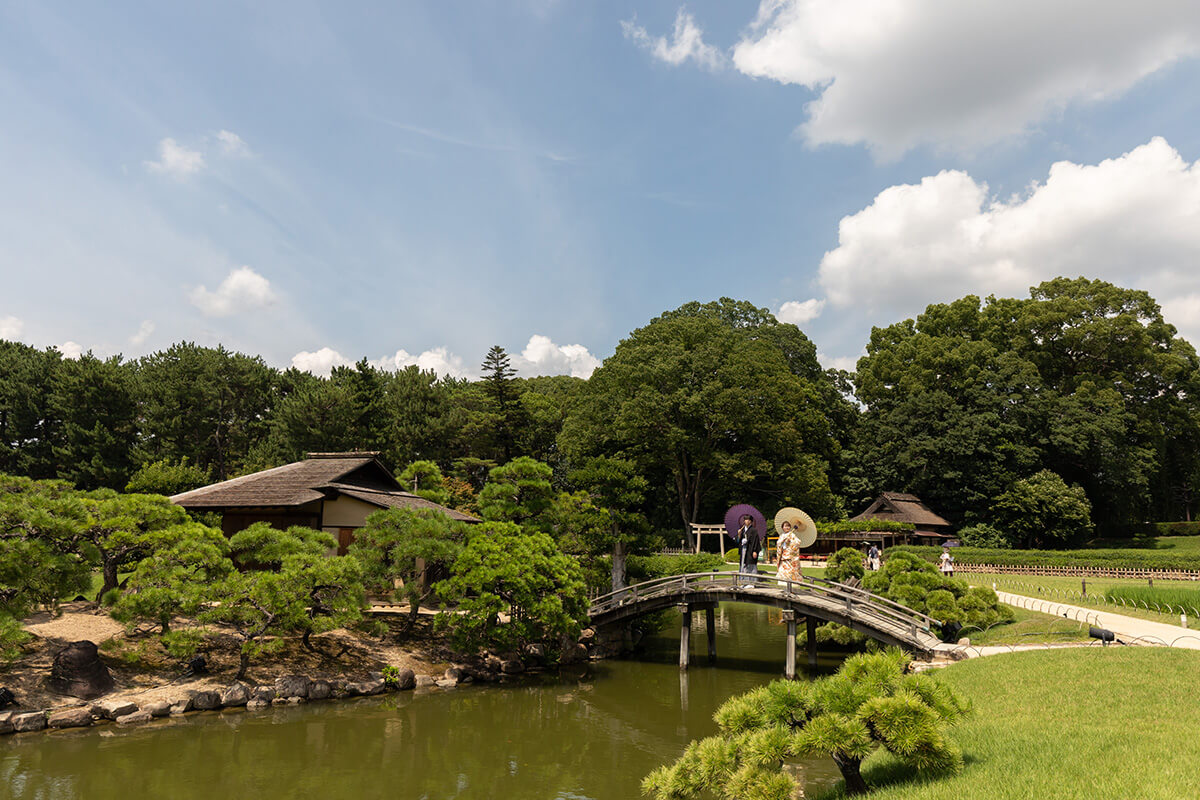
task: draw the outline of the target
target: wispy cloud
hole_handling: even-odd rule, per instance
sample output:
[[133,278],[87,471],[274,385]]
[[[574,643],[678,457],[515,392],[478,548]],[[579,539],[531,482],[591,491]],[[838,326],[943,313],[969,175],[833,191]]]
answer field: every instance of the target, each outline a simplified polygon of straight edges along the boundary
[[220,146],[222,153],[227,156],[242,157],[247,157],[251,155],[251,151],[245,141],[235,133],[222,129],[215,136]]
[[691,14],[681,7],[677,12],[671,37],[650,35],[646,29],[636,24],[636,18],[620,22],[625,37],[647,51],[656,59],[673,66],[679,66],[690,60],[702,67],[714,71],[723,68],[727,62],[726,56],[717,48],[704,42],[702,31]]
[[156,327],[155,323],[150,320],[144,320],[141,324],[136,332],[130,337],[130,342],[134,345],[142,345],[154,331]]
[[11,340],[17,340],[23,330],[24,324],[22,320],[14,316],[0,317],[0,339]]
[[527,155],[558,163],[571,163],[577,161],[577,157],[554,150],[530,148],[525,146],[502,142],[496,142],[459,136],[423,126],[386,119],[379,120],[394,128],[431,140],[459,147],[488,152],[520,154]]
[[180,144],[174,139],[169,137],[161,140],[159,144],[159,157],[157,161],[148,161],[144,162],[147,168],[156,173],[165,174],[181,179],[202,171],[205,167],[205,159],[201,152]]

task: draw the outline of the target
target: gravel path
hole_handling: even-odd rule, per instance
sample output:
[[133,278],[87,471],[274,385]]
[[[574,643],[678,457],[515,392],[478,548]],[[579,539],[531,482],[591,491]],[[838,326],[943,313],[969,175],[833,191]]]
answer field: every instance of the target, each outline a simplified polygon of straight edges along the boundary
[[1178,626],[1131,617],[1002,591],[997,591],[998,598],[1006,604],[1074,620],[1112,631],[1119,640],[1129,643],[1164,645],[1189,649],[1200,649],[1200,631],[1194,631]]

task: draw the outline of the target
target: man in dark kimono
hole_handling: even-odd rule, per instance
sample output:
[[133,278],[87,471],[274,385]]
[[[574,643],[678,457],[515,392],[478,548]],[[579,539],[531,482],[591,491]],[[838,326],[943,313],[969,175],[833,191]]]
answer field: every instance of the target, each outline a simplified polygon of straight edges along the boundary
[[760,545],[758,532],[755,527],[753,518],[749,515],[744,515],[736,535],[739,553],[739,572],[749,574],[757,574]]

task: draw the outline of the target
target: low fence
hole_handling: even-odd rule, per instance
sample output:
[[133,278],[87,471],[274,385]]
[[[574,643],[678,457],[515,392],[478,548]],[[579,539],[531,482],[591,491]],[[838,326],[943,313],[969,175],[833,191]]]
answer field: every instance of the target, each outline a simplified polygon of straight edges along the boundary
[[1200,580],[1200,570],[1184,570],[1066,566],[1060,567],[1029,565],[999,565],[956,562],[954,566],[956,573],[985,573],[1025,575],[1045,577],[1080,577],[1117,578],[1143,580],[1159,579],[1164,580],[1182,580],[1195,581]]

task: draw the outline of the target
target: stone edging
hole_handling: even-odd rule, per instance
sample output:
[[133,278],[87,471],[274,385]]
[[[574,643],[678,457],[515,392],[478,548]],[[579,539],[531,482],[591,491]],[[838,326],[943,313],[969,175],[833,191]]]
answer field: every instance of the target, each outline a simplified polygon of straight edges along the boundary
[[[190,712],[242,707],[249,711],[284,705],[295,705],[315,701],[380,695],[388,691],[400,691],[433,686],[449,688],[476,680],[472,669],[453,665],[440,677],[416,674],[410,669],[398,669],[391,687],[380,672],[372,673],[366,681],[353,682],[337,679],[310,678],[302,675],[285,675],[275,679],[274,683],[255,685],[244,682],[236,682],[220,689],[185,689],[169,700],[153,701],[140,706],[128,698],[116,697],[104,698],[92,703],[54,710],[16,711],[0,712],[0,734],[20,733],[54,729],[89,727],[95,723],[114,722],[119,725],[132,725],[167,716],[179,716]],[[491,675],[481,676],[482,681],[499,679]]]

